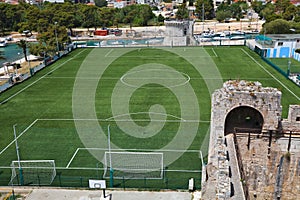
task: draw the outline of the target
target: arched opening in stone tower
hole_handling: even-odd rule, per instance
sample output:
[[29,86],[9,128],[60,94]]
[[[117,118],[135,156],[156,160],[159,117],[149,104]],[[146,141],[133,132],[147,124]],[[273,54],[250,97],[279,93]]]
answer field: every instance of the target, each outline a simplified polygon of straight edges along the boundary
[[248,132],[247,130],[257,130],[254,132],[261,132],[263,126],[264,120],[262,115],[259,111],[254,108],[246,106],[241,106],[236,108],[235,108],[228,113],[225,120],[225,132],[224,134],[226,135],[230,133],[234,133],[236,129],[240,130],[244,130]]

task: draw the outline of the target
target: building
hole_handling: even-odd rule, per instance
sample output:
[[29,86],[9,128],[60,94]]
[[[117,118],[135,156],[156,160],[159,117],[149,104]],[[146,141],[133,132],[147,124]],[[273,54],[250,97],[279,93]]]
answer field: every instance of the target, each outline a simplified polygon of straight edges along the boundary
[[289,173],[298,169],[298,162],[300,162],[300,105],[290,105],[288,119],[282,119],[281,97],[282,93],[276,88],[264,87],[258,82],[250,82],[241,80],[232,80],[224,83],[223,88],[215,91],[212,95],[211,125],[208,164],[204,167],[202,175],[202,199],[234,199],[238,200],[249,199],[292,199],[300,194],[300,191],[296,189],[300,180],[300,176]]

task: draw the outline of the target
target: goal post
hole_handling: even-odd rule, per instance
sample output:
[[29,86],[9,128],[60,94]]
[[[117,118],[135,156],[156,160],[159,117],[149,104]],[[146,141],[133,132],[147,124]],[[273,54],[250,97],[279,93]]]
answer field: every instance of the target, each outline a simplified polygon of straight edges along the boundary
[[[105,152],[104,163],[104,173],[103,178],[126,179],[142,179],[146,178],[149,179],[163,179],[163,153],[147,152]],[[113,171],[113,174],[110,173]]]
[[[24,179],[22,180],[24,185],[51,185],[56,175],[55,161],[53,160],[22,160],[20,161],[12,161],[11,166],[12,173],[11,178],[10,185],[19,185],[21,184],[19,180],[20,178]],[[22,169],[22,174],[20,174],[20,169]]]

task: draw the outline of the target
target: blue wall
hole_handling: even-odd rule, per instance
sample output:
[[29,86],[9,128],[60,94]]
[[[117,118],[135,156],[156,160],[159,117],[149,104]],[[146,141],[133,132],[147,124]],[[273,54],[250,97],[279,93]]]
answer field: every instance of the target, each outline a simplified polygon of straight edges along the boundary
[[280,50],[279,56],[280,58],[285,57],[289,57],[290,49],[290,47],[281,47]]

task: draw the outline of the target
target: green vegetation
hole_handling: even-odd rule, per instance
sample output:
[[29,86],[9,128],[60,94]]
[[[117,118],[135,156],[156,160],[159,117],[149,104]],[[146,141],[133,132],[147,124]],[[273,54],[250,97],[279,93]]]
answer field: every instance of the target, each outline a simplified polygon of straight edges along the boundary
[[[282,92],[283,117],[287,116],[288,105],[299,103],[299,88],[262,61],[258,55],[245,47],[191,47],[189,48],[112,48],[78,49],[67,55],[23,83],[15,86],[0,95],[0,118],[1,124],[0,138],[2,138],[0,145],[0,185],[7,185],[10,178],[10,171],[8,167],[12,160],[17,160],[13,138],[13,125],[17,123],[17,130],[21,159],[25,160],[42,159],[54,159],[57,167],[57,176],[53,184],[60,186],[87,187],[87,178],[102,178],[103,172],[103,164],[90,154],[99,155],[107,149],[107,143],[97,139],[101,132],[93,133],[93,129],[88,125],[93,121],[89,118],[74,120],[74,84],[81,80],[84,84],[79,89],[87,95],[92,88],[88,84],[96,80],[97,86],[95,96],[91,96],[95,101],[93,105],[96,116],[106,138],[108,124],[110,124],[111,142],[121,149],[137,149],[132,151],[159,149],[169,144],[175,137],[180,126],[186,126],[186,137],[172,150],[179,150],[180,145],[191,139],[186,152],[181,155],[177,160],[169,164],[166,169],[164,179],[154,180],[145,179],[139,180],[115,180],[114,187],[158,188],[187,189],[188,178],[195,177],[196,187],[200,188],[201,172],[201,164],[198,151],[206,146],[204,139],[209,130],[210,110],[210,96],[209,89],[206,84],[212,80],[215,88],[220,88],[222,82],[231,79],[243,79],[253,81],[259,81],[265,86],[279,88]],[[148,113],[157,103],[164,107],[166,119],[162,128],[157,133],[150,136],[145,135],[156,129],[160,124],[155,121],[154,128],[141,133],[140,137],[132,136],[121,128],[133,122],[141,127],[145,127],[151,123],[151,119],[158,117]],[[145,83],[135,89],[129,100],[128,110],[115,117],[112,104],[116,94],[118,101],[126,98],[113,92],[120,83],[124,90],[136,87],[142,81],[150,80],[144,77],[154,69],[158,72],[151,80],[166,81],[161,84],[155,83]],[[199,105],[200,118],[184,122],[181,102],[172,90],[183,88],[187,86],[191,87],[196,95],[196,102],[186,106],[191,110],[190,117]],[[97,149],[87,151],[85,143],[79,137],[76,123],[80,120],[95,137],[87,137],[92,142],[104,145]],[[168,66],[186,77],[184,84],[177,86],[163,87],[162,84],[170,84],[173,79],[168,77],[164,68]],[[219,71],[222,77],[206,76],[201,75],[211,71],[215,65]],[[82,101],[82,110],[89,109],[89,103],[86,96],[78,96]],[[137,67],[147,67],[146,72],[143,76],[134,75],[142,70],[132,71]],[[189,128],[197,125],[196,134],[194,138],[189,135],[193,128]],[[166,160],[175,154],[165,152]],[[102,76],[98,77],[97,72],[104,70]],[[71,159],[78,148],[82,148],[77,153],[71,161]],[[126,121],[127,113],[132,120]],[[128,105],[120,104],[122,109]],[[166,75],[162,80],[160,74]],[[181,83],[182,79],[175,82]],[[192,95],[187,98],[192,99]]]

